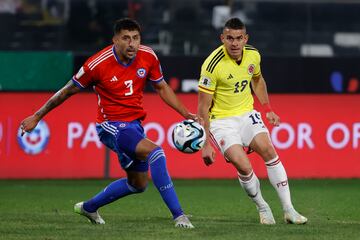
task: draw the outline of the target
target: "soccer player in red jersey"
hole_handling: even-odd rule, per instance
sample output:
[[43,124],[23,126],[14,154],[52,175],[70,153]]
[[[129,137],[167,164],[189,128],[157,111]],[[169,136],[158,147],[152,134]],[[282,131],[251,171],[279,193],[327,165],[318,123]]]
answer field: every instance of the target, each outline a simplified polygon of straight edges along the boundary
[[172,214],[176,227],[187,228],[193,228],[193,226],[183,211],[178,200],[174,187],[166,167],[166,158],[162,148],[146,138],[141,122],[145,118],[146,114],[143,108],[143,92],[145,84],[149,80],[162,99],[166,103],[185,118],[198,120],[197,116],[189,112],[186,107],[182,104],[164,80],[159,60],[151,48],[140,45],[141,33],[139,24],[131,19],[126,18],[116,21],[114,28],[113,45],[107,47],[91,57],[86,62],[67,84],[55,94],[36,112],[22,121],[21,126],[23,133],[32,131],[37,124],[47,113],[84,88],[92,86],[98,97],[97,132],[102,143],[117,153],[120,164],[127,173],[127,177],[114,181],[102,191],[89,200],[75,204],[74,211],[87,217],[94,224],[104,224],[105,222],[98,213],[99,208],[125,196],[145,191],[148,183],[148,173],[149,165],[153,182]]

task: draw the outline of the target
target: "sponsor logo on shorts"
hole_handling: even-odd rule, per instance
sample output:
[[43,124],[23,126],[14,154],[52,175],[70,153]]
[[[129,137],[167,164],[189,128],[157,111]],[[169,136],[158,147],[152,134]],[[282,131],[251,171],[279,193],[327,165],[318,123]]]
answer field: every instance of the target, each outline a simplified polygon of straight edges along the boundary
[[34,155],[41,153],[46,147],[48,143],[50,135],[50,132],[48,127],[45,121],[43,121],[43,120],[39,122],[37,126],[33,131],[29,133],[25,133],[24,136],[21,136],[22,130],[19,126],[17,137],[18,142],[20,146],[27,154]]
[[125,123],[121,123],[120,122],[119,127],[122,128],[126,127],[126,124]]

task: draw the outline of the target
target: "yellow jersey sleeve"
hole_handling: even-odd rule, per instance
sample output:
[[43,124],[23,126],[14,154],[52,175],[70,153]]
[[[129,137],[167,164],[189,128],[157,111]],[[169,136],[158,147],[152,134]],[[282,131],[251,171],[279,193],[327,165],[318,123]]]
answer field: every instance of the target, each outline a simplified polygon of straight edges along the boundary
[[[248,51],[248,50],[252,50],[251,53],[252,53],[251,56],[256,64],[254,65],[253,74],[254,77],[258,77],[261,73],[261,66],[260,68],[261,62],[261,56],[257,49],[250,45],[248,45],[244,48]],[[251,71],[251,69],[248,70]]]
[[257,77],[258,76],[261,74],[261,69],[260,65],[261,61],[261,56],[259,52],[257,52],[256,57],[257,57],[257,61],[258,63],[255,67],[253,76]]
[[201,68],[200,81],[199,79],[198,89],[199,91],[204,92],[210,94],[214,94],[216,87],[217,83],[217,79],[218,77],[216,71],[214,71],[216,64],[225,56],[224,51],[222,45],[218,48],[209,55],[209,56],[204,62]]
[[202,67],[201,72],[198,88],[199,91],[204,92],[210,94],[214,94],[216,86],[216,80],[215,73],[211,73],[206,71],[204,68],[205,62]]

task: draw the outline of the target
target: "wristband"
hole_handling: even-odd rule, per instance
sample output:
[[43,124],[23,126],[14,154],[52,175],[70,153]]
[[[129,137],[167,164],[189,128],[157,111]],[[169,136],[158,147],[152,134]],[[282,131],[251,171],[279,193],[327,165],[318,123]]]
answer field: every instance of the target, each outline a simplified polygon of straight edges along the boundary
[[270,104],[269,103],[265,103],[264,105],[263,103],[263,107],[266,113],[271,112],[273,111]]

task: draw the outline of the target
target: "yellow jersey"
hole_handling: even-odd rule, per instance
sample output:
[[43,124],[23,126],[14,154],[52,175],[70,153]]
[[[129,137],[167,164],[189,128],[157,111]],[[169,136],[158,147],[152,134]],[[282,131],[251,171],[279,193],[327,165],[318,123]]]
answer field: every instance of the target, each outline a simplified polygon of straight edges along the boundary
[[260,63],[261,61],[261,57],[258,51],[253,47],[247,44],[243,49],[242,61],[238,63],[228,55],[226,48],[222,45],[212,52],[203,63],[201,70],[201,74],[198,87],[198,90],[213,95],[213,100],[209,115],[210,120],[215,119],[233,116],[237,116],[253,110],[253,106],[254,100],[251,92],[250,83],[253,76],[259,76],[261,73]]

